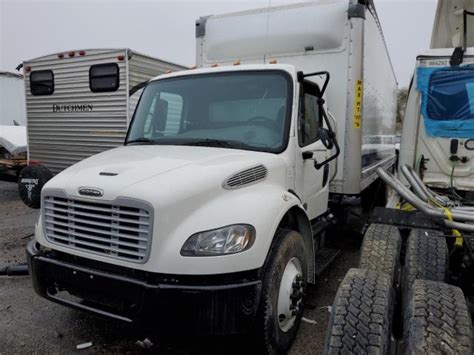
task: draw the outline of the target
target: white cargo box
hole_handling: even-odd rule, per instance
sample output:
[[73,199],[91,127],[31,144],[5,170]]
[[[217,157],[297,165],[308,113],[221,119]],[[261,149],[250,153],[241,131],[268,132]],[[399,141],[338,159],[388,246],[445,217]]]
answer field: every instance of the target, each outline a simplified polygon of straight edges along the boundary
[[139,85],[160,74],[170,71],[183,70],[183,66],[147,56],[128,49],[87,49],[61,52],[23,62],[25,81],[28,130],[29,160],[38,161],[48,167],[52,172],[56,173],[81,160],[103,151],[123,144],[127,129],[140,94]]
[[326,97],[328,108],[337,121],[337,133],[342,152],[337,162],[337,171],[331,185],[331,192],[350,194],[358,194],[377,179],[375,168],[381,166],[389,170],[395,163],[395,139],[397,83],[376,12],[372,3],[367,6],[348,0],[321,0],[315,2],[262,9],[223,15],[201,17],[196,24],[197,49],[196,62],[199,67],[208,67],[214,64],[231,65],[238,61],[243,64],[277,62],[283,64],[291,64],[304,73],[327,71],[332,75]]

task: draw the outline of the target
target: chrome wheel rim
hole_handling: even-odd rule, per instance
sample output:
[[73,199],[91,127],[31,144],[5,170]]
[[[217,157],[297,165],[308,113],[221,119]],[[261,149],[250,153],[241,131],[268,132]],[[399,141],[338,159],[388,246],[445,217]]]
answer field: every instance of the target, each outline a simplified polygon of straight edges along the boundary
[[278,297],[278,321],[280,329],[284,332],[288,332],[293,327],[296,320],[297,316],[302,310],[303,288],[304,286],[302,268],[300,261],[295,257],[288,262],[286,266],[281,279]]

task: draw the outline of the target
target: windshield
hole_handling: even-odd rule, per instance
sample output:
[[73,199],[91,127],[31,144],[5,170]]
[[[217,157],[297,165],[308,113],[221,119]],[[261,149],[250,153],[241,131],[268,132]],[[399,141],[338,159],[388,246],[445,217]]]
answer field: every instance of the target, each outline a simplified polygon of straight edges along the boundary
[[462,68],[451,68],[439,70],[435,72],[431,75],[429,92],[427,106],[428,116],[433,120],[470,120],[474,119],[474,67],[466,67]]
[[136,110],[129,132],[126,144],[199,145],[276,152],[282,152],[286,147],[291,107],[292,83],[289,75],[281,71],[267,71],[235,72],[195,75],[160,80],[150,83],[145,89]]

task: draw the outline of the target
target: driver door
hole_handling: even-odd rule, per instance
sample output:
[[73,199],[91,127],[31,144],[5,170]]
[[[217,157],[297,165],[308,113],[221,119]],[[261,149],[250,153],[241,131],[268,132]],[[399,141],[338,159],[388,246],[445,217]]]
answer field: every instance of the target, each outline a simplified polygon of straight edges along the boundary
[[304,80],[301,87],[300,104],[300,110],[298,128],[299,158],[297,158],[299,167],[298,171],[302,171],[300,185],[302,190],[300,194],[308,215],[311,220],[323,214],[327,210],[328,196],[329,192],[328,185],[329,165],[324,166],[318,170],[315,167],[315,161],[321,162],[327,159],[330,153],[324,146],[319,138],[319,132],[323,125],[323,120],[318,102],[320,91],[318,86],[312,82]]

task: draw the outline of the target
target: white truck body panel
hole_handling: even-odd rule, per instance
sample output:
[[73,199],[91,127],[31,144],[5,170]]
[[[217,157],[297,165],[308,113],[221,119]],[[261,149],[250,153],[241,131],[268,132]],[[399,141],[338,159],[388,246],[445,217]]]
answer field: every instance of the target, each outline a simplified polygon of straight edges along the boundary
[[26,130],[25,92],[24,94],[23,76],[19,74],[8,72],[0,72],[0,148],[4,148],[11,156],[23,155],[27,153]]
[[[366,18],[347,16],[351,2],[345,0],[315,1],[314,2],[201,18],[197,23],[197,49],[196,62],[199,67],[208,67],[214,64],[230,65],[239,60],[242,64],[279,62],[294,65],[305,73],[328,70],[332,77],[326,96],[328,110],[336,117],[338,139],[342,153],[332,168],[336,173],[330,188],[333,193],[358,194],[376,179],[375,167],[382,165],[387,168],[394,163],[395,149],[395,120],[397,83],[374,8],[365,14]],[[364,96],[357,100],[356,93],[360,86]],[[357,102],[362,106],[360,116],[356,111]]]
[[[25,69],[26,108],[28,119],[28,131],[29,159],[39,161],[54,173],[56,173],[85,158],[123,144],[125,135],[139,97],[140,91],[130,97],[129,92],[135,86],[169,70],[183,70],[182,66],[144,55],[128,49],[85,49],[85,55],[79,55],[79,50],[73,51],[75,55],[70,57],[67,52],[57,53],[25,61],[23,65]],[[91,65],[115,63],[119,66],[119,88],[112,92],[91,92],[89,85],[89,72]],[[30,76],[33,71],[53,70],[55,86],[52,95],[33,96],[30,89]],[[61,53],[64,57],[58,58]],[[123,59],[119,60],[120,55]]]
[[[431,42],[431,49],[442,48],[454,48],[463,45],[463,9],[474,13],[474,0],[439,0],[433,28]],[[467,20],[467,25],[468,33],[472,33],[474,30],[474,17],[470,16]],[[467,47],[474,47],[474,36],[470,35],[467,39]]]
[[23,83],[23,76],[19,74],[7,72],[0,72],[0,125],[9,126],[13,126],[15,121],[21,126],[26,126],[25,97]]

